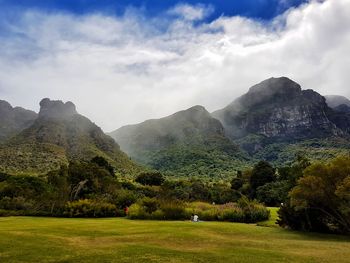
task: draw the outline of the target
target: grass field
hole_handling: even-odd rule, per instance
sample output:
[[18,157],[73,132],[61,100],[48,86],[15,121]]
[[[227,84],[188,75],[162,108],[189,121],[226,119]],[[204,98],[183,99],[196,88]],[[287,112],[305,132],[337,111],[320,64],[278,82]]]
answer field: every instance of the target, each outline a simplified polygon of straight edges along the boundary
[[196,223],[186,222],[135,221],[119,218],[97,219],[77,219],[26,217],[9,217],[0,219],[0,262],[148,262],[258,262],[345,262],[349,262],[350,256],[350,239],[340,236],[313,234],[306,234],[284,230],[277,227],[261,227],[254,225],[229,223],[209,222]]

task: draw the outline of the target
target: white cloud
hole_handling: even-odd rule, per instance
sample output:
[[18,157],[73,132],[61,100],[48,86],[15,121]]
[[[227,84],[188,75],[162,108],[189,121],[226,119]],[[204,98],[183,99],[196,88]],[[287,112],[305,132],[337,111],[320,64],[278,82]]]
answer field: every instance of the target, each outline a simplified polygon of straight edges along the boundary
[[350,0],[330,0],[323,2],[313,1],[296,9],[292,9],[269,23],[263,23],[241,17],[221,17],[210,23],[205,23],[195,26],[193,22],[203,19],[208,13],[207,8],[185,5],[176,7],[163,16],[149,19],[134,11],[117,18],[100,14],[77,16],[66,14],[47,14],[36,11],[21,13],[16,22],[8,25],[6,29],[11,33],[0,37],[0,97],[14,104],[37,110],[40,99],[46,97],[73,101],[77,105],[78,111],[87,116],[108,131],[126,124],[138,122],[148,118],[157,118],[197,104],[204,105],[210,111],[223,107],[254,84],[271,76],[287,76],[297,81],[305,88],[312,88],[324,94],[339,94],[350,96],[350,73]]
[[173,8],[168,11],[168,14],[182,17],[185,20],[192,21],[196,21],[201,20],[205,18],[213,12],[213,6],[195,5],[195,6],[187,4],[178,4]]

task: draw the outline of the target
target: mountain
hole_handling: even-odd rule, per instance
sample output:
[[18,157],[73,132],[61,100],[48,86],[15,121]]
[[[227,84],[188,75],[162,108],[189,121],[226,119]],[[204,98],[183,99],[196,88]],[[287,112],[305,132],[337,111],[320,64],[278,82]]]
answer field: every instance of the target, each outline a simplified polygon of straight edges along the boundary
[[299,84],[285,77],[271,78],[251,87],[247,93],[240,97],[224,108],[213,113],[212,116],[220,120],[224,127],[225,133],[231,140],[256,158],[282,162],[292,159],[294,154],[305,151],[311,158],[322,159],[326,155],[342,149],[346,152],[350,144],[348,139],[350,124],[350,118],[344,113],[333,110],[328,106],[324,97],[312,90],[302,90]]
[[329,107],[334,108],[339,107],[337,106],[345,105],[349,107],[350,107],[350,100],[347,98],[343,96],[335,95],[327,95],[326,97],[325,95],[326,101]]
[[0,148],[0,157],[3,161],[0,165],[0,170],[9,173],[42,174],[50,170],[58,169],[62,164],[66,164],[70,160],[89,160],[96,156],[101,156],[107,159],[116,169],[119,173],[131,173],[139,168],[120,150],[118,143],[117,145],[112,138],[104,134],[100,128],[85,117],[77,113],[75,106],[72,102],[53,101],[47,98],[40,101],[40,111],[38,117],[32,124],[10,140]]
[[31,125],[37,117],[37,115],[35,112],[18,107],[13,107],[6,101],[0,99],[0,143],[13,136],[17,134],[23,130]]
[[237,145],[233,144],[225,135],[223,126],[217,119],[213,118],[207,110],[201,106],[195,106],[186,110],[178,112],[165,118],[149,120],[139,124],[125,126],[109,134],[120,144],[122,150],[123,150],[134,159],[139,162],[161,171],[185,176],[196,175],[203,175],[219,177],[234,173],[237,168],[247,165],[247,156],[238,149]]
[[274,137],[288,139],[297,139],[324,136],[341,135],[342,131],[333,124],[326,115],[330,115],[330,110],[326,103],[324,97],[312,90],[302,90],[299,84],[287,78],[283,77],[281,78],[270,78],[250,88],[248,92],[234,101],[224,109],[214,112],[213,116],[220,120],[223,124],[225,128],[227,136],[233,139],[244,137],[250,134],[262,135],[266,137]]

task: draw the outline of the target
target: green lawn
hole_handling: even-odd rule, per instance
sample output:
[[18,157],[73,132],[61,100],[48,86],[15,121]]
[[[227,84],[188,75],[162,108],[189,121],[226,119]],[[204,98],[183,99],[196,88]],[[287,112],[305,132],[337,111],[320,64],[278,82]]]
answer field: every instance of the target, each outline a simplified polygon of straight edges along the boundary
[[258,223],[259,226],[274,227],[278,227],[277,221],[278,217],[278,209],[280,208],[274,207],[268,207],[268,208],[270,211],[270,216],[269,220],[262,222]]
[[350,239],[345,237],[328,235],[306,234],[284,230],[277,227],[261,227],[254,225],[229,223],[209,222],[196,223],[186,222],[135,221],[119,218],[97,219],[77,219],[55,218],[25,217],[9,217],[0,219],[0,262],[130,262],[255,262],[349,262],[350,254]]

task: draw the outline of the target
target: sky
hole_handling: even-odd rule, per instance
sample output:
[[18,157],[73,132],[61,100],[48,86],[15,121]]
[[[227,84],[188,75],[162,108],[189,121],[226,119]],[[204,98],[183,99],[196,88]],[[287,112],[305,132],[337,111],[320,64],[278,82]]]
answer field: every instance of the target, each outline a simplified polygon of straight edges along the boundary
[[38,111],[40,100],[46,97],[74,102],[79,112],[92,120],[106,131],[111,131],[124,125],[141,122],[147,119],[162,117],[195,105],[203,105],[210,112],[223,107],[247,91],[249,87],[269,77],[286,76],[301,84],[303,89],[313,89],[324,95],[338,94],[350,97],[350,0],[219,0],[215,1],[203,0],[174,1],[152,0],[0,0],[0,97],[14,105]]

